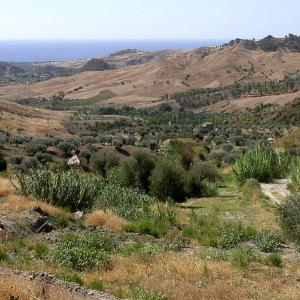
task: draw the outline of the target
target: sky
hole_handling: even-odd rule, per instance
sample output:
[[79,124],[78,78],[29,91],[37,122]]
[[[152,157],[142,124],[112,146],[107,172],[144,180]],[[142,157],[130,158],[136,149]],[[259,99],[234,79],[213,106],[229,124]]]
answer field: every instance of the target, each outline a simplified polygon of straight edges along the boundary
[[0,0],[1,15],[0,20],[0,40],[15,39],[160,39],[227,39],[239,37],[244,38],[260,38],[270,34],[277,36],[283,36],[289,33],[300,34],[300,7],[299,0]]

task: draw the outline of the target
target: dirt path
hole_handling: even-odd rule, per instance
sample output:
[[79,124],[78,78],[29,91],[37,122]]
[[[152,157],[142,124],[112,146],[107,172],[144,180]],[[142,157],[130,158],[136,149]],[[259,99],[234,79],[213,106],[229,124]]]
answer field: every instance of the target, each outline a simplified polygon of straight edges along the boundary
[[262,183],[261,185],[262,191],[265,195],[269,197],[273,204],[280,204],[290,193],[287,187],[290,181],[289,179],[279,179],[273,181],[269,183]]

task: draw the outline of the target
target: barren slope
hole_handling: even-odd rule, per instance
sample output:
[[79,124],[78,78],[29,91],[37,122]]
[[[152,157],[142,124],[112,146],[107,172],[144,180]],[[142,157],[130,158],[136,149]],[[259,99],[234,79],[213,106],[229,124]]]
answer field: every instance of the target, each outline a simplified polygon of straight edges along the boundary
[[34,136],[44,136],[47,134],[55,136],[64,137],[70,136],[67,130],[62,123],[68,119],[71,115],[70,113],[62,112],[52,112],[54,111],[35,109],[27,106],[23,106],[13,103],[9,103],[4,101],[0,101],[0,129],[4,130],[11,133],[17,133]]
[[253,51],[245,49],[241,44],[229,47],[219,48],[205,48],[193,50],[176,52],[151,61],[147,63],[131,66],[125,66],[120,69],[107,71],[79,73],[73,76],[56,78],[46,81],[29,85],[11,85],[0,87],[0,100],[14,99],[28,97],[49,97],[61,91],[65,92],[68,99],[87,99],[97,95],[104,90],[111,90],[116,96],[103,102],[103,103],[117,106],[126,104],[141,107],[157,105],[156,101],[162,95],[184,90],[190,87],[200,87],[228,85],[237,80],[246,81],[259,81],[271,79],[282,79],[285,75],[294,73],[300,69],[300,53],[283,50],[276,52]]

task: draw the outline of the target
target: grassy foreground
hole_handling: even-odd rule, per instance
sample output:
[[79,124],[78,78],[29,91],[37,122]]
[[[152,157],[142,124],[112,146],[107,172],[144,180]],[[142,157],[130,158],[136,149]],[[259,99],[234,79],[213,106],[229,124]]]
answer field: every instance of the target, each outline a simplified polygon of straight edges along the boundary
[[[101,241],[105,241],[106,248],[101,257],[95,256],[102,268],[96,269],[60,264],[50,258],[53,249],[57,249],[57,242],[49,241],[42,234],[33,234],[24,238],[10,237],[0,245],[0,265],[25,270],[48,271],[63,279],[96,289],[104,290],[121,298],[140,299],[292,299],[298,299],[299,289],[296,283],[300,272],[298,252],[289,244],[287,250],[278,249],[266,242],[276,254],[268,253],[263,242],[253,242],[249,236],[263,230],[277,230],[275,208],[261,194],[260,188],[251,182],[241,188],[236,186],[231,175],[227,175],[219,190],[219,195],[212,198],[192,199],[183,204],[172,205],[171,209],[176,215],[175,226],[170,226],[156,238],[143,231],[139,234],[125,232],[128,228],[137,225],[107,212],[95,211],[85,216],[82,222],[75,221],[72,214],[64,210],[29,197],[25,198],[17,195],[10,185],[9,180],[1,178],[0,196],[5,196],[7,200],[1,207],[1,215],[7,218],[18,220],[18,216],[29,208],[39,206],[56,220],[58,227],[66,227],[68,232],[84,230],[84,225],[93,225],[104,226],[109,229],[108,236],[98,235],[97,244],[91,239],[82,243],[87,243],[92,247],[98,247]],[[243,236],[236,234],[236,226],[240,226]],[[224,233],[225,227],[230,229]],[[224,240],[220,241],[220,233]],[[62,247],[64,242],[59,239]],[[13,259],[10,253],[15,253]],[[57,236],[65,236],[61,233]]]

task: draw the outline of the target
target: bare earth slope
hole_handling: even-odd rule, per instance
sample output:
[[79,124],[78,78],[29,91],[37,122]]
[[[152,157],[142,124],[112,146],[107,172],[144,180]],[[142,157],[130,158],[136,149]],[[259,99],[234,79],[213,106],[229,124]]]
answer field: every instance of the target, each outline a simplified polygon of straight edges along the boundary
[[[116,70],[93,72],[83,72],[72,76],[56,78],[42,82],[29,85],[21,84],[4,86],[0,87],[0,100],[7,100],[28,97],[49,97],[61,91],[66,92],[66,98],[73,99],[87,99],[97,95],[103,91],[109,90],[115,94],[113,98],[103,101],[103,103],[117,106],[130,105],[137,107],[147,107],[157,105],[157,101],[163,94],[171,94],[176,91],[186,90],[190,87],[211,87],[231,84],[235,81],[261,81],[271,79],[282,79],[285,75],[294,73],[300,69],[300,53],[282,50],[276,52],[252,51],[246,49],[241,45],[219,48],[204,48],[193,50],[172,52],[153,59],[148,62],[130,66],[126,65]],[[120,62],[121,58],[113,58]],[[252,102],[251,97],[247,101]]]

